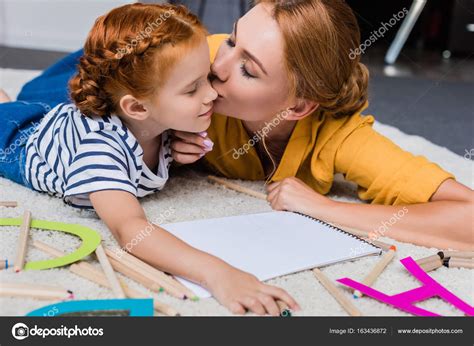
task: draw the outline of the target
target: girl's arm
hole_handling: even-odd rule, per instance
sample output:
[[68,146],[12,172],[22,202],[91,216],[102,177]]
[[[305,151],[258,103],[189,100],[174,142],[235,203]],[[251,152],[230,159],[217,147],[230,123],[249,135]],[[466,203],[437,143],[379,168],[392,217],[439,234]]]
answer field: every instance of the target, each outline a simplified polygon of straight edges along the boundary
[[[159,269],[195,282],[209,289],[220,302],[234,313],[243,313],[247,309],[259,314],[267,313],[278,316],[280,311],[275,300],[281,300],[285,302],[292,308],[298,310],[298,304],[282,289],[261,283],[256,277],[233,267],[216,257],[196,249],[190,246],[162,228],[149,222],[143,210],[135,196],[123,191],[108,190],[91,193],[90,198],[95,210],[111,231],[121,246],[132,254]],[[137,238],[142,240],[137,242]]]
[[372,236],[386,236],[401,241],[441,249],[474,250],[474,191],[452,179],[443,182],[427,203],[397,206],[359,204],[334,201],[316,192],[297,178],[288,178],[280,182],[273,183],[268,186],[268,199],[273,209],[295,211],[344,226],[352,227],[372,232]]

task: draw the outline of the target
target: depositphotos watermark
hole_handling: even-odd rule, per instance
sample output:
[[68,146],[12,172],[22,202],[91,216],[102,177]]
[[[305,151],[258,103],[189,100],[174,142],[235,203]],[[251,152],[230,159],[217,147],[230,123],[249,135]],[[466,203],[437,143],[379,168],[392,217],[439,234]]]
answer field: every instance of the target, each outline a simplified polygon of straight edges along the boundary
[[381,26],[379,29],[372,31],[371,35],[364,42],[360,44],[358,48],[350,50],[349,57],[352,60],[356,59],[357,56],[365,53],[366,49],[368,48],[380,38],[383,37],[388,30],[397,24],[397,22],[404,18],[409,12],[406,8],[404,8],[396,14],[394,14],[392,18],[387,22],[381,22]]
[[474,148],[473,148],[469,150],[465,149],[464,159],[465,158],[471,160],[473,160],[474,158]]
[[30,329],[25,323],[16,323],[12,328],[11,332],[13,337],[17,340],[23,340],[29,337],[42,337],[43,339],[47,337],[65,337],[69,338],[74,337],[92,337],[100,337],[104,335],[103,328],[94,328],[90,327],[86,328],[81,328],[76,325],[72,328],[67,327],[63,325],[59,327],[55,328],[41,328],[36,325]]
[[175,210],[172,206],[158,216],[159,217],[152,222],[154,223],[148,222],[147,226],[134,236],[132,240],[131,240],[126,244],[122,247],[114,250],[117,256],[122,257],[125,252],[129,252],[142,241],[151,234],[154,229],[154,225],[159,225],[163,223],[166,219],[175,213]]
[[40,125],[40,123],[37,123],[33,122],[31,127],[24,131],[21,131],[21,136],[20,136],[13,142],[7,147],[3,149],[0,149],[0,160],[4,159],[9,156],[15,153],[15,152],[18,148],[18,147],[22,146],[27,142],[29,138],[37,129]]
[[[368,236],[369,241],[374,241],[381,237],[383,237],[388,230],[395,224],[400,220],[409,212],[408,208],[405,206],[397,212],[392,214],[393,216],[386,221],[382,221],[380,226],[372,232],[369,233]],[[359,254],[364,251],[364,247],[362,244],[357,248],[351,248],[351,255],[355,256]]]
[[139,42],[145,39],[150,37],[152,32],[165,22],[169,18],[176,12],[172,9],[170,9],[161,14],[155,21],[147,23],[147,25],[144,30],[142,30],[137,34],[135,38],[130,41],[125,47],[117,49],[116,58],[121,59],[125,55],[131,53],[133,49],[137,46]]
[[262,138],[266,137],[269,132],[280,124],[282,120],[286,119],[290,113],[290,109],[289,108],[277,114],[276,118],[273,118],[271,122],[265,122],[265,126],[260,130],[258,130],[256,134],[250,139],[243,146],[238,149],[233,148],[233,152],[232,156],[236,161],[238,159],[249,152],[250,148],[254,147]]

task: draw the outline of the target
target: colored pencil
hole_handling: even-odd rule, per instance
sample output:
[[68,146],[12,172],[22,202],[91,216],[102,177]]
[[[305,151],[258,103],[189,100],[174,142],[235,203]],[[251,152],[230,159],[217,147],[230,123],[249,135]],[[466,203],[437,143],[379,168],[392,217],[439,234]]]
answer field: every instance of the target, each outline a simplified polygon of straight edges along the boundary
[[18,206],[18,203],[15,201],[0,201],[0,207],[14,208]]
[[416,260],[416,263],[421,266],[429,263],[435,261],[435,262],[443,259],[444,257],[444,256],[443,252],[438,252],[437,254],[428,256],[420,259]]
[[291,317],[292,315],[291,310],[288,305],[284,302],[280,300],[277,300],[276,302],[280,310],[280,316],[283,317]]
[[470,259],[462,258],[450,257],[443,259],[443,265],[449,268],[455,267],[458,268],[465,268],[474,269],[474,260]]
[[224,179],[211,175],[209,175],[208,178],[210,181],[215,182],[224,186],[230,189],[238,192],[243,193],[256,198],[261,199],[266,201],[268,196],[264,193],[258,192],[235,183],[227,181]]
[[31,213],[25,210],[22,223],[20,228],[20,232],[17,249],[16,257],[14,267],[15,271],[18,272],[22,270],[24,266],[25,261],[28,242],[30,228],[31,222]]
[[[70,270],[74,273],[87,279],[99,285],[110,288],[110,283],[102,272],[96,269],[92,266],[84,261],[80,263],[71,265]],[[158,301],[155,297],[150,297],[154,299],[153,300],[154,309],[157,311],[169,316],[181,316],[178,312],[171,307],[165,304]],[[118,279],[127,297],[132,298],[148,298],[148,296],[130,287],[126,284],[124,280]]]
[[[141,268],[155,277],[159,280],[162,280],[179,289],[181,288],[180,283],[168,275],[161,271],[144,262],[138,258],[129,253],[125,251],[121,251],[119,256],[116,251],[110,250],[112,249],[107,249],[107,253],[112,256],[114,254],[128,262],[132,264]],[[194,295],[194,293],[191,294]]]
[[7,269],[13,265],[6,259],[4,260],[0,260],[0,270]]
[[[85,261],[80,261],[70,266],[70,270],[74,273],[105,287],[110,287],[109,282],[104,274],[93,266]],[[61,257],[65,255],[63,252],[40,241],[34,241],[33,245],[37,248],[55,257]],[[161,303],[154,298],[154,309],[169,316],[179,316],[181,315],[168,305]],[[131,298],[147,298],[148,296],[128,286],[125,281],[119,278],[119,281],[124,290],[126,295]]]
[[[183,292],[186,296],[186,297],[195,301],[200,299],[189,289],[177,280],[152,266],[144,262],[138,258],[127,252],[122,251],[120,257],[136,266],[140,267],[145,271],[149,273],[154,278],[158,280],[158,282],[163,283],[165,288],[169,285],[174,286],[178,290]],[[116,250],[115,252],[107,248],[108,251],[113,252],[118,256]]]
[[54,257],[61,257],[65,255],[66,254],[59,250],[54,248],[49,245],[38,240],[34,240],[33,242],[33,246],[42,251]]
[[451,257],[462,258],[466,258],[470,259],[474,258],[474,251],[444,251],[444,257]]
[[369,238],[365,238],[366,241],[373,244],[374,245],[384,250],[385,251],[389,251],[392,246],[395,246],[392,244],[388,244],[384,242],[376,240],[370,240]]
[[330,280],[320,269],[314,267],[313,272],[315,276],[319,281],[326,289],[336,300],[351,316],[362,316],[361,312],[357,309],[347,297],[343,295],[343,294]]
[[74,297],[72,291],[64,289],[54,286],[47,286],[35,284],[11,283],[5,283],[1,282],[0,285],[0,296],[19,297],[26,297],[47,300],[62,300],[71,299]]
[[443,266],[443,262],[438,256],[438,258],[431,261],[420,264],[420,266],[425,272],[429,272],[439,268],[442,266]]
[[371,232],[365,231],[366,230],[361,230],[350,227],[344,226],[337,224],[329,222],[326,223],[330,223],[329,224],[341,229],[341,230],[346,231],[346,232],[361,238],[369,238]]
[[[394,258],[396,251],[396,246],[391,246],[391,247],[374,267],[370,273],[363,279],[361,283],[367,286],[371,286],[377,279],[383,271],[392,260]],[[363,296],[362,292],[355,290],[353,294],[354,298],[359,298]]]
[[104,273],[108,280],[111,288],[117,298],[122,299],[126,297],[116,275],[101,244],[99,244],[95,252],[97,257],[104,272]]
[[119,263],[124,266],[130,270],[142,275],[161,287],[168,293],[173,296],[180,299],[186,299],[187,297],[185,293],[180,289],[174,285],[174,283],[169,282],[169,279],[164,279],[161,274],[165,275],[161,271],[158,275],[151,274],[149,270],[145,269],[143,264],[137,264],[138,262],[130,258],[131,255],[125,253],[120,256],[115,252],[107,248],[105,251],[108,257],[113,260],[112,263]]
[[421,266],[425,271],[430,271],[440,267],[445,259],[449,259],[450,257],[454,257],[464,259],[470,259],[474,258],[474,252],[468,251],[440,251],[436,254],[416,260],[417,264]]
[[[130,269],[119,262],[116,261],[111,258],[108,258],[113,268],[117,271],[135,281],[139,283],[150,290],[158,292],[162,292],[163,290],[160,285],[148,278]],[[55,257],[60,257],[64,255],[62,252],[40,241],[34,241],[33,244],[35,247]]]

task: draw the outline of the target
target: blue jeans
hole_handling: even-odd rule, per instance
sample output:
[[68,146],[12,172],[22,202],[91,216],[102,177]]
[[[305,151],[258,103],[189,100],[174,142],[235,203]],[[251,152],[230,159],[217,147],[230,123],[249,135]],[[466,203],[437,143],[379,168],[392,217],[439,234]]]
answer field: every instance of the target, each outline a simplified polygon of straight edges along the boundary
[[53,108],[60,103],[71,102],[68,93],[68,81],[76,72],[76,66],[84,51],[80,50],[60,60],[44,71],[41,75],[24,85],[15,102],[0,103],[0,177],[4,177],[24,186],[31,187],[25,177],[26,151],[26,143],[29,137],[35,130],[44,116]]

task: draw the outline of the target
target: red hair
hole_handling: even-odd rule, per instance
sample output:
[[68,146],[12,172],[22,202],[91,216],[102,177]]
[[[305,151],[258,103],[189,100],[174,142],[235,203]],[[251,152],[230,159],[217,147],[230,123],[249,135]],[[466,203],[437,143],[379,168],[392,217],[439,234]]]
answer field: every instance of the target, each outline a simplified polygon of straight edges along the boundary
[[311,100],[319,103],[320,109],[336,117],[351,116],[366,103],[368,96],[368,86],[369,74],[367,68],[360,61],[360,56],[351,59],[350,52],[360,45],[360,31],[356,18],[351,9],[344,0],[255,0],[256,3],[270,4],[272,8],[272,15],[279,25],[285,41],[285,60],[292,93],[297,97]]
[[171,69],[188,50],[195,47],[205,40],[207,32],[196,16],[191,13],[183,6],[174,6],[166,4],[148,4],[134,3],[114,9],[97,19],[87,38],[84,48],[84,54],[80,59],[77,74],[69,81],[69,86],[71,98],[82,113],[88,116],[104,116],[118,111],[120,98],[124,95],[130,94],[138,98],[149,97],[164,83]]

